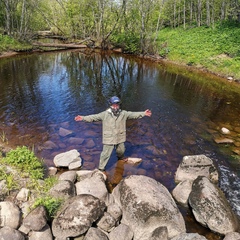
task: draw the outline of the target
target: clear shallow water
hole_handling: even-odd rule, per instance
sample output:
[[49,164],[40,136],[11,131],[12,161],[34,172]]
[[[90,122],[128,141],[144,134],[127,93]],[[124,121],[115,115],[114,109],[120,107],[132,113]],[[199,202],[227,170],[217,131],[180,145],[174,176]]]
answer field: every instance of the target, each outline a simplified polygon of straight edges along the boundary
[[[10,146],[26,145],[34,148],[38,156],[44,158],[46,165],[53,166],[53,157],[57,154],[75,148],[80,152],[83,160],[83,169],[93,169],[98,167],[99,155],[102,149],[101,138],[101,123],[91,123],[75,122],[74,117],[79,114],[84,115],[101,112],[108,107],[107,100],[114,95],[118,95],[122,100],[122,108],[131,111],[142,111],[148,108],[152,110],[152,117],[128,121],[126,156],[141,157],[144,161],[138,166],[125,165],[118,168],[115,155],[111,157],[107,170],[111,181],[117,182],[123,177],[133,174],[142,174],[152,177],[166,186],[170,191],[175,187],[174,174],[184,155],[204,154],[213,159],[221,174],[220,185],[229,199],[235,211],[240,215],[240,201],[239,192],[240,165],[238,155],[232,152],[240,149],[240,125],[239,121],[240,111],[240,96],[236,95],[231,97],[221,96],[209,89],[205,83],[197,83],[190,79],[166,71],[163,66],[132,57],[104,53],[83,53],[76,51],[66,51],[53,53],[22,55],[12,58],[0,59],[0,132],[5,133]],[[215,143],[214,138],[225,137],[220,132],[221,127],[227,127],[232,133],[227,137],[233,139],[235,144],[221,145]],[[188,220],[189,229],[208,234],[200,227],[192,222],[192,218],[187,211],[182,209]],[[61,137],[59,133],[60,127],[73,132],[68,137]],[[211,234],[207,239],[220,239],[217,235]],[[81,143],[74,141],[73,137],[82,139]]]

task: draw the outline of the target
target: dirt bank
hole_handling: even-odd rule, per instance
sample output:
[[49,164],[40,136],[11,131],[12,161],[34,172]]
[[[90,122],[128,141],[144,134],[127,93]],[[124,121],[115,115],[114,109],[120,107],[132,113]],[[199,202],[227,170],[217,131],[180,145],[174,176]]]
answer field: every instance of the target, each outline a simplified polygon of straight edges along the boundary
[[10,57],[14,56],[18,54],[18,52],[13,51],[10,51],[6,52],[1,52],[0,54],[0,58],[9,57]]

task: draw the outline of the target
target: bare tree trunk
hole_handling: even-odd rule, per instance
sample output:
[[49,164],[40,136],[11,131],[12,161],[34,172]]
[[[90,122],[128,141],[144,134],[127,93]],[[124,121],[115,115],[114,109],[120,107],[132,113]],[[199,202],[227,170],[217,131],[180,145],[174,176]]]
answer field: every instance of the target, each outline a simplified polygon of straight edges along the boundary
[[99,8],[100,12],[99,10],[100,14],[100,25],[99,23],[100,27],[99,25],[100,29],[100,36],[102,41],[104,38],[105,33],[104,26],[104,7],[105,3],[104,5],[104,0],[100,0],[99,3],[100,1],[100,10]]
[[206,0],[206,24],[209,28],[210,24],[210,11],[209,0]]
[[198,0],[197,11],[197,24],[199,28],[201,25],[201,16],[202,12],[200,11],[202,11],[201,7],[202,9],[202,4],[201,0]]
[[192,25],[193,17],[193,5],[192,1],[190,1],[189,6],[190,10],[189,8],[190,14],[190,25]]
[[5,11],[6,15],[5,13],[6,27],[6,31],[8,35],[11,35],[11,11],[10,4],[9,0],[4,0],[3,2],[5,6]]
[[225,18],[226,14],[225,13],[226,9],[226,5],[225,0],[222,0],[221,9],[221,20],[222,22]]
[[212,28],[214,28],[215,24],[215,9],[214,4],[215,4],[214,0],[212,0],[212,18],[211,22],[212,24]]
[[160,20],[161,15],[162,11],[163,3],[164,5],[164,0],[162,0],[159,7],[159,12],[158,19],[156,27],[155,35],[154,42],[155,43],[157,38],[157,34],[159,30]]
[[177,24],[178,26],[179,27],[181,23],[181,6],[179,3],[178,12],[178,20]]
[[173,18],[174,18],[173,21],[174,19],[173,26],[175,29],[176,25],[176,0],[174,0],[173,13],[174,11]]
[[236,10],[237,20],[240,24],[240,2],[238,1],[236,1]]
[[183,3],[183,26],[185,30],[186,27],[186,1],[184,0]]
[[146,18],[144,8],[145,7],[144,4],[143,0],[141,0],[140,6],[141,18],[141,28],[140,39],[141,53],[145,52],[144,51],[144,46],[145,30],[145,16]]
[[26,10],[25,7],[25,0],[23,0],[22,5],[21,19],[20,22],[20,31],[19,29],[20,38],[23,34],[23,25],[26,25],[24,23]]

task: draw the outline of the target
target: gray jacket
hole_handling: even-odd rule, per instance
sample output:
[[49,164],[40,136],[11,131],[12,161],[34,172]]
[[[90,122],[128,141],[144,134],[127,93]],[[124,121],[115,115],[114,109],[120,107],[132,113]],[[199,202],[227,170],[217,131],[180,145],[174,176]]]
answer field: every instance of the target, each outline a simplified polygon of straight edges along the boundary
[[120,116],[115,116],[112,112],[110,108],[100,113],[86,116],[83,116],[83,121],[89,122],[102,121],[102,140],[103,144],[110,145],[115,145],[126,141],[126,120],[131,119],[136,119],[141,118],[145,116],[145,112],[134,112],[122,110],[119,115]]

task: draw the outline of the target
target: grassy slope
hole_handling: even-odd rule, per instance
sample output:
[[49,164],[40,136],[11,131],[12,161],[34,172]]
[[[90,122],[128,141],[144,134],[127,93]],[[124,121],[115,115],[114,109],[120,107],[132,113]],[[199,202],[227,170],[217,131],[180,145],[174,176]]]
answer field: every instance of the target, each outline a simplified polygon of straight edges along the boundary
[[1,54],[1,53],[9,51],[24,51],[31,50],[32,48],[32,46],[30,44],[26,43],[22,43],[16,40],[15,39],[5,35],[0,34],[0,56]]
[[167,28],[160,31],[158,37],[159,45],[166,46],[159,51],[162,54],[166,53],[167,59],[180,63],[186,64],[202,68],[205,68],[215,73],[225,76],[231,76],[236,79],[240,79],[240,26],[223,26],[218,26],[214,29],[203,27],[197,28],[193,28],[185,30],[180,28],[176,29],[171,29]]

